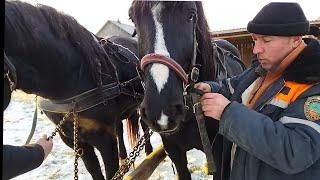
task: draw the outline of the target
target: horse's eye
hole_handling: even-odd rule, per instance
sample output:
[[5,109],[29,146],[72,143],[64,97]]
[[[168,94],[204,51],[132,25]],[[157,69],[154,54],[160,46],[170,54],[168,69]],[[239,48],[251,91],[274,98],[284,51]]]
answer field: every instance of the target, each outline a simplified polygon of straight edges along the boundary
[[195,14],[193,13],[191,13],[188,18],[190,20],[188,21],[193,21]]

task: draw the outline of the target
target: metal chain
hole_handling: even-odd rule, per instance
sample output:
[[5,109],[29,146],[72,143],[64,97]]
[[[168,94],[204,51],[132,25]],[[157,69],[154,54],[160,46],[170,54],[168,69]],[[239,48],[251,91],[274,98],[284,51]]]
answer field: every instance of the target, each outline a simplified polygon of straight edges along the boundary
[[60,131],[62,134],[63,132],[61,127],[68,117],[69,118],[72,114],[73,120],[73,125],[74,131],[73,135],[74,141],[74,152],[75,156],[74,163],[74,180],[78,180],[78,160],[83,154],[83,150],[82,148],[78,148],[78,127],[79,127],[77,115],[74,111],[67,113],[58,124],[51,136],[47,137],[53,139],[54,136],[56,136],[56,133]]
[[79,127],[77,115],[75,112],[72,112],[73,116],[73,124],[74,132],[73,130],[74,134],[73,132],[74,140],[74,153],[75,157],[74,162],[74,180],[78,180],[78,159],[82,156],[83,152],[83,149],[82,148],[78,148],[78,127]]
[[54,139],[52,138],[57,135],[55,134],[60,131],[60,132],[64,133],[63,132],[61,127],[62,125],[70,115],[71,113],[70,112],[66,114],[65,115],[62,119],[58,124],[55,129],[53,133],[52,131],[52,135],[47,138],[49,138]]
[[153,133],[154,132],[148,129],[148,131],[141,137],[137,143],[138,144],[134,147],[132,152],[130,152],[128,157],[126,158],[124,163],[115,174],[112,179],[113,180],[121,180],[123,177],[129,170],[131,166],[134,162],[137,156],[139,156],[139,155],[141,151],[144,147],[146,143],[146,141],[150,139],[150,138]]

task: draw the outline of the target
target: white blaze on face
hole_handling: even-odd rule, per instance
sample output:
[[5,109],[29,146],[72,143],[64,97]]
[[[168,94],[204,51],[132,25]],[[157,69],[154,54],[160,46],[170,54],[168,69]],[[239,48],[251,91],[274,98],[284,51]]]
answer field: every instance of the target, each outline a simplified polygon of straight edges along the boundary
[[[170,57],[170,55],[167,49],[164,38],[163,29],[161,22],[159,22],[160,17],[163,6],[161,2],[156,5],[156,6],[152,8],[152,14],[155,25],[155,35],[154,52],[160,54]],[[166,66],[162,64],[158,63],[153,63],[150,69],[150,73],[153,79],[159,93],[159,95],[161,91],[164,87],[168,80],[169,76],[169,68]],[[161,114],[160,118],[157,122],[162,130],[165,130],[168,126],[168,116],[161,112]]]
[[157,120],[157,122],[162,130],[166,129],[168,126],[168,116],[167,116],[162,112],[161,111],[161,116],[159,120]]
[[[154,49],[155,53],[161,54],[170,57],[170,55],[166,47],[164,37],[162,24],[159,21],[161,13],[163,6],[161,2],[156,5],[156,6],[152,8],[152,12],[153,18],[155,25],[155,40]],[[152,77],[155,83],[159,93],[159,95],[164,86],[167,82],[169,77],[169,68],[166,66],[162,64],[157,63],[153,63],[151,68],[150,71]]]

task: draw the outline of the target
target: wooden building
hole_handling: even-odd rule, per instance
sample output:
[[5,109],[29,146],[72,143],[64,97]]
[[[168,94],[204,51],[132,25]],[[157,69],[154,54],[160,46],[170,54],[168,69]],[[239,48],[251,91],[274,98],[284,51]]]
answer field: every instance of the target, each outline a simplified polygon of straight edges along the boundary
[[[241,58],[245,64],[247,66],[251,64],[251,58],[253,55],[252,51],[253,47],[253,42],[250,33],[245,29],[247,28],[242,28],[238,29],[233,29],[229,30],[217,31],[212,32],[212,37],[214,38],[218,38],[227,40],[237,47],[239,49],[241,56]],[[320,18],[316,19],[318,20],[310,21],[310,24],[320,28]]]
[[104,25],[96,34],[97,36],[102,37],[106,37],[116,35],[116,36],[131,37],[134,31],[134,27],[133,26],[121,23],[118,19],[118,21],[114,21],[108,20]]
[[[235,29],[218,31],[214,31],[210,34],[212,34],[212,38],[217,38],[224,39],[230,42],[238,48],[240,52],[242,61],[244,62],[247,67],[251,64],[251,57],[254,55],[252,54],[253,42],[250,33],[245,29],[247,28],[238,28],[240,29]],[[129,37],[133,34],[134,28],[133,26],[121,23],[120,21],[114,21],[108,20],[104,25],[98,32],[97,35],[101,37],[105,37],[115,35]],[[319,18],[315,20],[310,22],[310,24],[320,28],[320,16]],[[320,38],[319,36],[318,39]]]

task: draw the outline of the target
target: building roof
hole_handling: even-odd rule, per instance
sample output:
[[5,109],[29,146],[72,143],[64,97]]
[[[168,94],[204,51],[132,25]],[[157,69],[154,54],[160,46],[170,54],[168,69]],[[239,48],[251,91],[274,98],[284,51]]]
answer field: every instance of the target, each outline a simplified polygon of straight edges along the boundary
[[108,20],[97,33],[98,34],[110,23],[111,23],[117,26],[129,34],[133,34],[134,30],[134,26],[129,25],[121,23],[119,20],[117,21]]
[[[215,37],[223,39],[227,39],[227,40],[231,38],[246,38],[251,37],[250,33],[248,32],[246,28],[240,28],[236,29],[230,29],[228,30],[212,31],[211,34],[214,38]],[[318,19],[310,21],[310,24],[315,26],[320,27],[320,21],[318,17]]]
[[238,37],[243,37],[250,36],[247,30],[245,29],[247,28],[240,28],[236,29],[232,29],[226,30],[214,31],[211,33],[214,37],[218,37],[222,39],[228,38],[228,37],[232,36],[233,38]]

